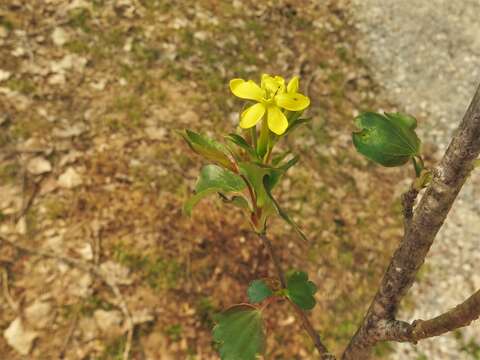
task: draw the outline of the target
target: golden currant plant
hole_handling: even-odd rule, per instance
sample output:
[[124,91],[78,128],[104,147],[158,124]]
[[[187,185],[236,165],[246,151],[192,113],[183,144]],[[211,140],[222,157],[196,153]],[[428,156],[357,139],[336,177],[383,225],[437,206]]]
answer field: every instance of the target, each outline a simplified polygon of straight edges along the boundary
[[[253,280],[247,290],[249,303],[234,305],[217,316],[213,336],[223,360],[253,360],[263,353],[265,346],[265,331],[262,318],[264,309],[280,300],[288,301],[323,359],[335,359],[334,355],[328,352],[308,318],[307,312],[314,308],[317,288],[305,271],[291,270],[285,274],[266,233],[269,219],[275,215],[285,220],[299,236],[306,240],[305,235],[273,196],[274,190],[288,170],[297,163],[298,157],[279,150],[276,145],[296,128],[310,120],[303,115],[311,100],[299,91],[299,77],[293,77],[287,83],[283,77],[263,74],[259,85],[252,80],[234,79],[230,81],[230,89],[234,96],[249,102],[239,116],[239,130],[229,134],[220,142],[189,130],[182,134],[191,149],[210,163],[201,169],[195,188],[195,194],[184,204],[184,212],[189,215],[196,204],[205,197],[216,194],[224,201],[241,209],[253,230],[263,242],[273,262],[278,279],[267,278]],[[432,195],[438,185],[438,176],[425,168],[421,155],[421,143],[415,131],[417,120],[407,114],[366,112],[359,115],[354,121],[359,130],[353,133],[352,140],[358,152],[382,166],[391,167],[412,163],[416,173],[411,187],[403,196],[405,227],[404,240],[395,254],[366,317],[343,354],[342,359],[367,359],[373,346],[380,341],[415,341],[422,338],[438,335],[438,326],[444,326],[445,319],[459,315],[447,313],[439,320],[421,321],[410,324],[394,319],[395,312],[399,301],[413,281],[430,245],[417,239],[418,235],[424,231],[432,241],[456,195],[452,197],[447,193]],[[459,161],[467,170],[480,150],[480,124],[475,124],[476,128],[468,128],[468,121],[480,121],[480,95],[476,95],[477,106],[466,120],[465,135],[475,148],[474,152],[459,152],[446,157],[468,157]],[[420,213],[413,217],[413,206],[419,191],[427,186],[425,205],[420,204]],[[469,174],[445,173],[451,177],[462,175],[464,180]],[[454,184],[456,191],[462,184],[460,180]],[[434,217],[439,214],[444,217],[438,221]],[[480,291],[474,300],[480,302]],[[443,205],[437,210],[430,210],[437,205]],[[477,303],[469,300],[468,307]],[[436,196],[434,203],[428,196]],[[463,318],[455,322],[464,324]],[[458,149],[448,149],[453,153]]]

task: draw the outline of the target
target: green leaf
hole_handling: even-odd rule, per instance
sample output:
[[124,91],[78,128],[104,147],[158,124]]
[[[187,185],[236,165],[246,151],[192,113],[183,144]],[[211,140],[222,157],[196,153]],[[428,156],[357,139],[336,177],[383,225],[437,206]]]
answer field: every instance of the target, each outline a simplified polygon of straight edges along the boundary
[[241,195],[237,195],[230,198],[225,197],[223,198],[224,202],[231,204],[248,212],[252,212],[253,210],[249,202],[245,197]]
[[258,309],[250,305],[244,305],[237,305],[229,309],[217,317],[217,324],[213,330],[213,338],[215,342],[219,343],[219,351],[222,360],[256,360],[258,356],[265,350],[265,338],[261,313]]
[[273,196],[270,191],[267,191],[267,195],[269,196],[270,201],[278,215],[284,220],[292,227],[299,237],[303,239],[304,241],[308,242],[308,238],[306,236],[300,228],[296,223],[283,208],[281,208],[279,204]]
[[271,162],[273,166],[278,166],[291,152],[288,150],[277,155],[273,156]]
[[291,167],[297,163],[299,157],[293,157],[293,158],[280,167],[272,167],[258,163],[248,162],[242,162],[238,164],[241,174],[245,176],[254,190],[256,197],[258,207],[262,207],[268,202],[270,197],[267,192],[272,190],[278,182],[283,174]]
[[212,139],[189,130],[186,130],[182,135],[192,150],[205,158],[231,170],[233,170],[233,164],[228,156],[228,152],[224,145]]
[[316,303],[315,299],[313,295],[316,293],[317,289],[316,285],[311,281],[308,280],[308,276],[305,272],[299,271],[295,271],[288,274],[287,279],[287,295],[291,301],[297,305],[302,309],[307,310],[312,310]]
[[219,192],[226,193],[237,193],[242,191],[246,186],[244,180],[238,175],[229,170],[223,168],[219,166],[210,164],[203,167],[201,171],[195,188],[196,194],[187,201],[184,206],[184,210],[187,215],[190,215],[193,208],[199,201],[210,194]]
[[415,132],[416,120],[412,117],[408,115],[399,113],[391,113],[383,115],[376,113],[368,112],[360,115],[355,119],[355,123],[362,130],[353,134],[353,142],[358,152],[370,159],[386,167],[400,166],[406,163],[413,157],[419,155],[420,145],[420,141]]
[[270,215],[275,212],[290,225],[291,225],[294,230],[303,240],[308,241],[306,237],[295,222],[291,218],[286,211],[281,208],[271,193],[283,174],[291,167],[298,162],[298,157],[294,157],[279,167],[271,167],[261,164],[246,162],[239,163],[240,172],[245,176],[254,190],[257,202],[257,206],[263,208],[262,217],[260,221],[261,226],[265,225],[266,218]]
[[232,133],[228,135],[227,134],[226,139],[242,149],[246,151],[246,152],[249,156],[251,160],[255,160],[260,161],[260,159],[257,154],[254,148],[249,144],[247,142],[243,137],[237,134],[233,133]]
[[253,303],[257,303],[261,302],[268,297],[272,296],[273,294],[272,290],[271,290],[263,280],[254,280],[250,285],[248,289],[247,290],[247,294],[250,302]]
[[268,167],[263,165],[250,162],[240,162],[238,165],[241,174],[245,176],[253,189],[255,194],[256,200],[256,205],[261,208],[267,203],[269,198],[266,192],[263,181],[264,177],[268,177],[272,175],[272,169]]
[[294,119],[289,125],[289,126],[286,131],[285,134],[288,134],[292,132],[300,126],[307,123],[311,122],[312,118],[296,118],[298,119]]

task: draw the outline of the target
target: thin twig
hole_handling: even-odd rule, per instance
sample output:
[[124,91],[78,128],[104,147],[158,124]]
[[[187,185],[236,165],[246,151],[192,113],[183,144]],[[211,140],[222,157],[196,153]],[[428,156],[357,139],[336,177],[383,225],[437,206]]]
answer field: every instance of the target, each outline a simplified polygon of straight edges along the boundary
[[415,342],[422,339],[441,335],[448,332],[470,325],[472,321],[477,320],[480,316],[480,289],[466,300],[452,309],[434,318],[427,320],[415,320],[412,325],[413,329],[409,341]]
[[18,312],[19,310],[19,305],[15,302],[11,296],[9,291],[8,280],[8,273],[6,269],[2,267],[2,281],[3,293],[6,300],[9,305],[14,312]]
[[79,311],[77,310],[74,315],[74,317],[70,324],[68,332],[59,355],[59,359],[64,359],[66,351],[75,331],[75,329],[77,325],[79,317]]
[[[319,335],[309,320],[307,314],[294,303],[290,302],[295,312],[302,322],[304,328],[312,340],[315,346],[319,352],[322,360],[331,360],[335,359],[335,356],[329,352],[325,345],[323,344]],[[269,254],[273,262],[282,287],[286,288],[287,284],[285,275],[281,267],[279,259],[276,255],[274,248],[270,240],[265,233],[259,233],[258,235],[261,239]]]
[[123,357],[124,360],[128,360],[130,352],[133,337],[134,323],[126,302],[122,294],[114,280],[105,275],[99,268],[89,263],[86,263],[80,260],[61,255],[54,254],[31,248],[11,241],[1,236],[0,237],[0,241],[1,241],[23,252],[57,260],[63,262],[86,272],[88,272],[97,277],[110,287],[118,302],[118,305],[124,315],[127,327],[127,331],[126,342]]

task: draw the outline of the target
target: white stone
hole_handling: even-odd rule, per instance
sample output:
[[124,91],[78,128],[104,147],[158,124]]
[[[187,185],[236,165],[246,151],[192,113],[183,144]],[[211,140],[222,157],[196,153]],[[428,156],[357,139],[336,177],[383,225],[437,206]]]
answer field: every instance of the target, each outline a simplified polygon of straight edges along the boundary
[[83,259],[89,261],[93,259],[93,251],[92,247],[89,243],[85,243],[85,244],[77,249],[77,252],[81,255]]
[[62,138],[66,138],[75,137],[80,135],[84,133],[87,129],[86,125],[82,122],[78,122],[71,126],[68,126],[62,129],[56,128],[53,130],[53,134],[55,137]]
[[17,317],[9,326],[4,332],[4,337],[8,344],[13,348],[20,354],[25,356],[29,354],[33,345],[34,340],[38,337],[38,333],[25,327],[20,317]]
[[58,181],[58,185],[61,187],[71,189],[76,187],[82,184],[82,178],[80,174],[72,167],[69,167],[64,173],[59,176]]
[[8,35],[8,31],[5,27],[1,26],[0,27],[0,38],[6,38]]
[[52,167],[49,161],[42,157],[35,157],[31,159],[30,159],[27,164],[27,171],[32,174],[34,175],[38,175],[50,172],[52,169]]
[[164,139],[166,135],[166,131],[165,128],[151,127],[147,127],[145,130],[147,137],[152,140],[162,140]]
[[100,91],[104,90],[106,86],[107,82],[106,78],[101,80],[98,80],[100,81],[90,83],[90,86],[94,89]]
[[113,282],[120,285],[129,285],[133,283],[133,279],[130,276],[130,270],[126,267],[120,264],[110,260],[108,260],[100,265],[100,270],[104,275],[108,279]]
[[17,222],[15,226],[15,230],[18,234],[22,235],[26,235],[27,233],[27,224],[26,220],[24,216],[22,216]]
[[122,322],[122,313],[117,310],[107,311],[101,309],[94,311],[94,318],[96,322],[99,329],[105,333],[110,333],[111,331],[119,328]]
[[69,37],[67,33],[60,27],[56,27],[58,28],[55,28],[51,36],[52,40],[56,46],[62,46],[69,41]]
[[44,301],[40,301],[36,300],[33,304],[26,308],[25,312],[25,316],[27,320],[27,322],[33,326],[37,329],[42,329],[47,327],[52,322],[53,318],[53,311],[51,303]]
[[53,75],[49,77],[48,82],[51,85],[62,85],[66,83],[66,78],[64,74],[53,74]]
[[11,76],[11,72],[0,69],[0,82],[3,81],[8,80]]

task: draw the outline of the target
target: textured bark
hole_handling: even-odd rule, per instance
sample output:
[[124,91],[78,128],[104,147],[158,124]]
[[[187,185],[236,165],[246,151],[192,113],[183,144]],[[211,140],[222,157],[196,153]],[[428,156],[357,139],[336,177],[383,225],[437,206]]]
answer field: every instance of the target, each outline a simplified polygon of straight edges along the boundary
[[438,336],[453,330],[470,325],[472,321],[477,320],[480,316],[480,290],[475,293],[464,302],[447,312],[429,320],[417,320],[413,322],[412,329],[409,341],[415,342],[419,340],[431,337]]
[[416,274],[423,263],[426,256],[455,199],[473,167],[472,162],[480,154],[480,89],[479,87],[458,129],[438,167],[433,170],[433,178],[407,226],[402,241],[393,256],[390,264],[382,280],[376,295],[369,308],[363,322],[350,342],[343,355],[343,360],[361,360],[369,358],[373,346],[379,341],[385,340],[385,331],[380,328],[390,322],[395,322],[394,318],[400,301],[414,282]]

